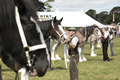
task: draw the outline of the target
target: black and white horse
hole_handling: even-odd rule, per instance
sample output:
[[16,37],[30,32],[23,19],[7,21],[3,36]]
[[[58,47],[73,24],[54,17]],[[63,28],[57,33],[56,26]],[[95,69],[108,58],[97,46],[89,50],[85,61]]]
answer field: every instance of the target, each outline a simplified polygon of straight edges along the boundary
[[[17,73],[20,68],[24,67],[26,72],[25,75],[32,74],[35,76],[40,76],[38,77],[44,76],[44,75],[46,72],[49,65],[49,57],[45,42],[44,41],[41,31],[38,25],[36,20],[37,20],[36,8],[35,7],[31,1],[32,0],[0,0],[0,34],[2,41],[2,61],[9,67],[14,71]],[[25,76],[23,80],[27,80],[29,78]]]

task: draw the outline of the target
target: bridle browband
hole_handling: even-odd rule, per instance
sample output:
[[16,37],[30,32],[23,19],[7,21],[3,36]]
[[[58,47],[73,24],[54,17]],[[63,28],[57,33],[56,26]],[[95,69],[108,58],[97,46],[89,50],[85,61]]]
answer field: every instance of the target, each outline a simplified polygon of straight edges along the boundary
[[[41,31],[38,25],[34,19],[32,19],[36,24],[37,31],[40,33],[40,37],[42,44],[35,45],[33,46],[29,46],[27,43],[27,41],[24,33],[20,19],[19,12],[18,14],[18,9],[19,8],[15,7],[16,19],[16,21],[20,35],[21,40],[23,45],[23,50],[25,53],[27,59],[28,65],[30,68],[32,65],[30,59],[30,57],[29,52],[33,51],[44,48],[46,49],[46,53],[48,54],[48,52],[46,44],[45,44],[43,36]],[[47,56],[48,61],[49,60],[49,56]]]

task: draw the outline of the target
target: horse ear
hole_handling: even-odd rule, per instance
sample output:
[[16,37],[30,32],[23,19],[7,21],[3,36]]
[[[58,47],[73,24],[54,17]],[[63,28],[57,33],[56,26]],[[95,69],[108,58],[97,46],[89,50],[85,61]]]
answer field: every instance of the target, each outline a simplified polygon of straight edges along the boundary
[[59,21],[61,22],[63,20],[63,16]]
[[54,23],[56,20],[56,15],[53,20]]

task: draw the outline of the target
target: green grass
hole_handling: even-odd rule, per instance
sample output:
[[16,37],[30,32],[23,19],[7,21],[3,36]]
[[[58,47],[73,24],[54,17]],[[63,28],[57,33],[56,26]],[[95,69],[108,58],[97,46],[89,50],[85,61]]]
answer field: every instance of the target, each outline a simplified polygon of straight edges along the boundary
[[[114,46],[113,48],[115,56],[109,56],[110,60],[110,62],[105,62],[101,61],[103,57],[102,53],[102,49],[100,48],[96,48],[95,53],[99,56],[93,57],[91,57],[90,54],[91,51],[89,43],[88,45],[87,43],[84,50],[85,56],[88,60],[89,61],[84,62],[80,62],[78,63],[79,75],[79,80],[120,80],[120,38],[116,37],[114,39]],[[69,75],[69,69],[66,69],[65,66],[64,57],[63,53],[64,53],[63,49],[63,45],[62,44],[59,48],[58,53],[62,59],[63,60],[58,61],[54,61],[55,65],[54,66],[52,62],[52,70],[47,72],[45,75],[46,76],[40,77],[29,77],[29,80],[70,80]],[[14,72],[10,69],[4,64],[3,64],[1,60],[0,61],[0,62],[2,66],[2,74],[3,80],[14,80],[15,78],[15,72]],[[68,66],[69,68],[69,64],[68,62]],[[54,69],[55,67],[56,65],[56,69]]]

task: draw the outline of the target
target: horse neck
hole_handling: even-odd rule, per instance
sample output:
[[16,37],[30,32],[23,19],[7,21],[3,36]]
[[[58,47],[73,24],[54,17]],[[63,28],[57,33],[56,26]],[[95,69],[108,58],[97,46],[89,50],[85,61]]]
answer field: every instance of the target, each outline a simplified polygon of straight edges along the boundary
[[92,27],[94,26],[90,26],[89,28],[88,26],[87,33],[87,37],[90,37],[93,33],[93,28]]
[[42,32],[45,39],[48,38],[49,34],[50,36],[50,31],[52,28],[51,21],[53,20],[48,20],[50,21],[46,21],[38,22],[38,23]]
[[5,26],[12,26],[13,23],[14,25],[15,15],[15,7],[14,0],[0,0],[0,28],[4,27]]

